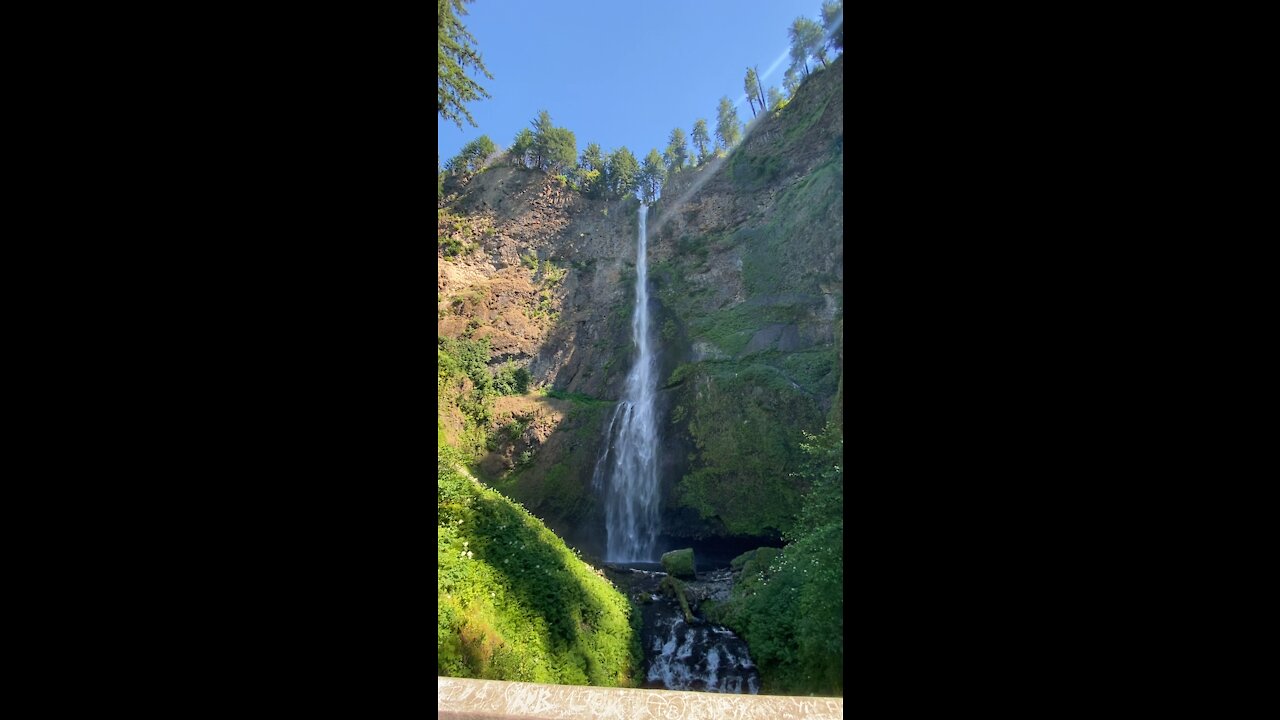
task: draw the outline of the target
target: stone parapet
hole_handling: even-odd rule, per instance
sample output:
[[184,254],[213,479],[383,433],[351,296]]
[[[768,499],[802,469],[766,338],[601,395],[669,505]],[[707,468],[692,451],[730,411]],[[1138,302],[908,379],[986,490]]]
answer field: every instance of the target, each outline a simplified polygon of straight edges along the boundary
[[627,720],[722,720],[731,718],[745,720],[824,720],[843,717],[843,698],[748,695],[559,685],[438,677],[438,717],[442,720],[538,720],[592,718]]

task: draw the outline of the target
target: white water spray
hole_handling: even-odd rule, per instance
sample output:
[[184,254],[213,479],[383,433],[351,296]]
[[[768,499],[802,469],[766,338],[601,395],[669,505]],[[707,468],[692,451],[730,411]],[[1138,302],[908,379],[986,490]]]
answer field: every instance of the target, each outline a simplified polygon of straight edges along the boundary
[[635,308],[632,321],[633,339],[637,349],[636,360],[627,377],[623,396],[611,421],[604,449],[596,465],[593,486],[605,489],[606,560],[617,562],[635,562],[656,561],[655,550],[659,526],[658,509],[659,495],[656,456],[658,442],[655,409],[656,384],[653,349],[651,344],[647,284],[646,233],[647,204],[639,208],[639,225],[636,273]]

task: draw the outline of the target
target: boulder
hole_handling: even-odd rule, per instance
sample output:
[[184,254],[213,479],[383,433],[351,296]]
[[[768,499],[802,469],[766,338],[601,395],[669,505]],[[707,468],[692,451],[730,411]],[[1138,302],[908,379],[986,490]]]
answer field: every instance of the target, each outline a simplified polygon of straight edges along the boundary
[[696,566],[692,548],[685,548],[664,553],[661,557],[661,562],[664,569],[669,575],[680,578],[696,579]]

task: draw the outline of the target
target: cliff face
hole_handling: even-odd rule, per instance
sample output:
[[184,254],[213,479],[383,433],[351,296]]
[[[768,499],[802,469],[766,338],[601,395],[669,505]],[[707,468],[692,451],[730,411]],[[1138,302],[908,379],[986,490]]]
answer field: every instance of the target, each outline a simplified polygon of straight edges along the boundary
[[783,110],[756,118],[743,142],[728,158],[669,185],[654,210],[651,275],[662,306],[666,417],[664,526],[669,533],[696,537],[707,534],[770,535],[788,529],[798,508],[801,489],[789,477],[799,459],[802,431],[817,432],[827,418],[838,418],[843,291],[843,58],[807,81]]
[[[440,258],[438,274],[438,334],[452,338],[470,331],[472,339],[489,338],[495,362],[514,360],[528,368],[537,382],[593,396],[614,398],[627,369],[608,362],[621,343],[629,344],[629,304],[633,288],[637,200],[620,203],[589,199],[562,186],[555,178],[533,170],[499,165],[475,177],[443,209],[437,228],[441,238],[454,237],[471,249],[453,258]],[[625,315],[620,323],[612,314]]]
[[[843,58],[808,80],[783,110],[756,118],[742,144],[727,157],[671,177],[649,215],[649,264],[663,388],[660,393],[663,523],[670,544],[713,535],[773,536],[791,526],[802,490],[789,476],[799,458],[802,431],[816,432],[840,411],[843,275]],[[475,177],[441,208],[440,241],[463,251],[453,258],[440,254],[438,335],[491,339],[494,364],[511,359],[529,369],[534,381],[571,395],[558,398],[535,395],[502,398],[494,414],[489,452],[479,464],[484,479],[525,504],[565,538],[591,553],[602,522],[590,484],[612,402],[617,400],[632,359],[630,332],[638,201],[610,202],[583,197],[543,173],[500,165]]]

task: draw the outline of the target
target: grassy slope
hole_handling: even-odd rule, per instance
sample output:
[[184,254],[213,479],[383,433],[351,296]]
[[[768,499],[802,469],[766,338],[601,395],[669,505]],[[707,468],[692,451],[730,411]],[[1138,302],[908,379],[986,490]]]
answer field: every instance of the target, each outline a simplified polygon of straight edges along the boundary
[[635,686],[638,682],[642,657],[639,642],[639,619],[623,595],[582,560],[536,518],[516,504],[464,474],[455,452],[443,445],[438,468],[438,674],[447,676],[580,685]]

